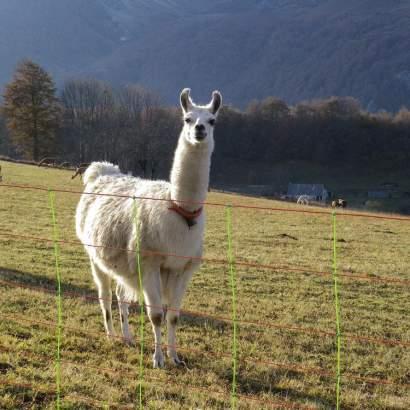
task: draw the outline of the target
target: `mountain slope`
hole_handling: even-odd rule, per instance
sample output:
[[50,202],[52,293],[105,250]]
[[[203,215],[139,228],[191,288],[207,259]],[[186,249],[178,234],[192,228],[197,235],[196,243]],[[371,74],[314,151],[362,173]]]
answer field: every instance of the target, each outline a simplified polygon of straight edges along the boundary
[[[410,3],[404,0],[398,0],[393,3],[377,0],[346,1],[328,0],[295,0],[291,1],[245,0],[149,0],[59,1],[57,6],[50,0],[39,0],[27,14],[18,13],[22,3],[33,4],[28,0],[22,0],[17,4],[5,6],[6,0],[0,1],[0,58],[7,63],[0,70],[0,84],[7,80],[16,59],[28,55],[50,68],[59,81],[73,75],[90,75],[117,83],[138,82],[159,92],[169,102],[175,102],[178,91],[185,86],[192,87],[198,99],[206,99],[213,88],[221,88],[227,101],[237,105],[244,105],[252,99],[274,94],[292,103],[302,100],[333,95],[352,95],[360,99],[366,108],[396,110],[410,101]],[[5,42],[13,43],[13,38],[17,39],[13,48],[5,46]],[[10,9],[7,16],[3,13],[6,8]],[[43,16],[39,9],[48,11]]]
[[80,0],[61,1],[45,0],[20,0],[15,2],[0,0],[0,59],[2,63],[0,69],[0,85],[8,81],[17,61],[26,57],[32,58],[52,71],[57,78],[62,78],[74,74],[95,61],[113,52],[116,46],[116,39],[120,37],[118,30],[111,18],[96,0],[89,0],[85,3]]

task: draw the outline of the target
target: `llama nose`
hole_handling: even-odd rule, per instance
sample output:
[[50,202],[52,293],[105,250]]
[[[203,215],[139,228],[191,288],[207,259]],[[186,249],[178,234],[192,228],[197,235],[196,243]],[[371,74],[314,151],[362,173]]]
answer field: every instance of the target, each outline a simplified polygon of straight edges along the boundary
[[202,124],[198,124],[196,125],[195,126],[195,137],[197,141],[201,141],[205,139],[206,135],[207,135],[205,131],[205,126]]

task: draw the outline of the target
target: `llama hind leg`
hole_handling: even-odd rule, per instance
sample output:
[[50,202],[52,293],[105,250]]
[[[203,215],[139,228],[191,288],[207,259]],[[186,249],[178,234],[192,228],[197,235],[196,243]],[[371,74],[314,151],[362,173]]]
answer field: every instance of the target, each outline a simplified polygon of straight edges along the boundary
[[104,320],[105,328],[108,338],[115,337],[115,333],[113,328],[111,307],[112,301],[111,278],[107,275],[91,260],[91,265],[93,277],[98,289],[99,302],[101,307]]
[[120,315],[121,326],[123,338],[125,343],[130,345],[134,345],[134,340],[132,335],[129,330],[128,316],[129,312],[129,306],[130,302],[126,299],[126,295],[125,288],[121,284],[117,284],[116,291]]
[[164,358],[161,346],[161,326],[163,318],[163,311],[161,298],[160,277],[159,272],[144,272],[143,283],[143,292],[147,310],[153,328],[155,343],[155,351],[153,357],[153,368],[162,368],[164,365]]
[[176,329],[179,319],[182,300],[189,282],[196,268],[191,267],[182,273],[177,273],[171,272],[168,279],[166,292],[167,296],[168,306],[166,319],[167,321],[168,341],[167,350],[167,354],[170,360],[173,365],[186,365],[183,361],[179,359],[176,349],[177,348],[176,341]]

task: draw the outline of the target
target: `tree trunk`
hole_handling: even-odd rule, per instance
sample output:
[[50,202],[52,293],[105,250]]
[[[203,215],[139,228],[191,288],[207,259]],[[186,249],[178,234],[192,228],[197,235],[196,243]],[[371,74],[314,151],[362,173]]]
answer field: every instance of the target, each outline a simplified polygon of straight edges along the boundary
[[33,158],[35,162],[38,162],[39,160],[39,149],[38,132],[37,121],[38,120],[34,119],[33,139]]
[[147,160],[143,159],[144,160],[139,160],[138,162],[140,167],[143,172],[143,177],[146,178],[147,166]]

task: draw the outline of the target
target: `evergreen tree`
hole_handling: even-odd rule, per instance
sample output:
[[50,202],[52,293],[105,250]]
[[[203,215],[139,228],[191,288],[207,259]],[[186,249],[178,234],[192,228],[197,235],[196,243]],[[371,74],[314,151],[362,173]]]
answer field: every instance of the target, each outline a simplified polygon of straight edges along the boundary
[[37,64],[30,60],[22,60],[17,67],[12,80],[6,87],[4,94],[4,102],[2,110],[6,118],[6,123],[13,143],[19,151],[23,153],[25,157],[38,161],[41,157],[54,154],[56,147],[55,138],[61,111],[58,100],[55,95],[56,89],[51,76]]

